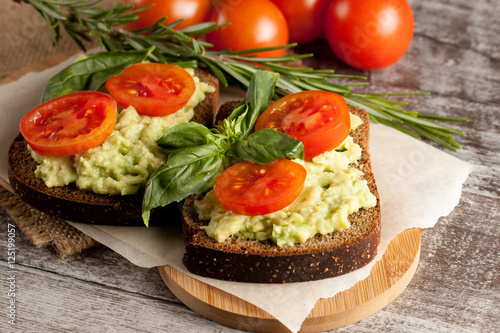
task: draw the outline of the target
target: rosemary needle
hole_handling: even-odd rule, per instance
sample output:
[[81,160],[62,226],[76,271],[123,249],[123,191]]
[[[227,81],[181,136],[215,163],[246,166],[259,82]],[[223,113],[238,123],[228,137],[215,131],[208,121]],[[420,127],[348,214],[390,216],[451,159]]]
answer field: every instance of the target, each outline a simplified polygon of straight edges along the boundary
[[[367,85],[366,78],[361,76],[336,74],[331,70],[318,70],[310,68],[297,68],[286,64],[314,55],[310,54],[295,55],[273,58],[258,58],[247,55],[280,48],[291,48],[294,44],[270,48],[252,49],[234,52],[228,50],[210,51],[211,44],[193,37],[221,28],[212,22],[197,24],[181,30],[174,29],[182,20],[166,25],[162,24],[163,19],[156,22],[152,27],[134,31],[125,31],[122,25],[136,20],[139,12],[148,8],[133,10],[133,4],[120,4],[107,9],[98,6],[101,0],[79,0],[75,1],[61,0],[12,0],[30,4],[43,16],[52,32],[53,42],[57,43],[60,37],[61,26],[82,50],[86,50],[85,44],[95,38],[103,51],[118,50],[142,50],[155,47],[149,55],[151,61],[172,63],[188,66],[210,69],[223,85],[231,85],[246,90],[254,73],[264,67],[281,74],[276,89],[276,98],[298,91],[319,89],[334,92],[343,96],[350,105],[359,106],[366,110],[372,120],[392,127],[414,137],[425,137],[445,147],[454,150],[461,148],[452,135],[466,135],[461,131],[438,123],[435,121],[468,121],[463,119],[430,115],[406,111],[400,107],[408,103],[388,100],[393,96],[420,95],[425,93],[406,93],[359,94],[351,92],[352,87]],[[356,81],[342,85],[331,81],[336,78],[350,79]]]

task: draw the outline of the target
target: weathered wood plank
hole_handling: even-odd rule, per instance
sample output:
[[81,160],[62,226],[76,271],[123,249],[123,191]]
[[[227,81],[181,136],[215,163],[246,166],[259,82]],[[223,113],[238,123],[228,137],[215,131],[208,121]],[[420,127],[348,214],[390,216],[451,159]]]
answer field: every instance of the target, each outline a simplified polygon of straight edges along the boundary
[[415,34],[426,36],[442,44],[450,44],[455,45],[463,49],[469,49],[488,56],[489,57],[500,58],[500,45],[498,42],[498,35],[500,32],[500,18],[498,14],[500,11],[500,3],[496,1],[480,0],[476,1],[460,0],[434,1],[424,0],[411,0],[409,1],[415,14]]
[[[30,240],[17,229],[15,238],[16,246],[16,265],[35,268],[42,271],[54,273],[101,285],[105,287],[116,288],[128,292],[153,297],[167,301],[180,303],[165,286],[156,268],[147,269],[136,266],[118,254],[103,246],[89,250],[83,253],[64,260],[60,259],[55,250],[49,247],[37,248],[32,244]],[[4,209],[0,206],[0,235],[7,235],[7,225],[10,221]],[[6,257],[8,242],[7,237],[1,237],[0,242],[0,260],[6,261]]]
[[402,60],[395,65],[383,70],[371,73],[371,84],[381,85],[388,84],[416,91],[425,91],[442,95],[462,98],[467,100],[485,103],[496,103],[500,100],[495,92],[500,85],[500,77],[496,74],[500,73],[500,59],[496,58],[468,49],[464,49],[456,45],[441,43],[425,36],[415,35],[409,50]]
[[[199,332],[201,327],[204,332],[211,332],[232,331],[216,323],[207,320],[181,305],[151,297],[107,287],[65,276],[27,267],[18,267],[17,278],[17,315],[15,328],[17,332],[139,332]],[[6,293],[2,292],[0,298],[1,304],[6,304]],[[7,270],[6,264],[2,262],[0,266],[0,270]],[[6,328],[4,321],[1,326]]]

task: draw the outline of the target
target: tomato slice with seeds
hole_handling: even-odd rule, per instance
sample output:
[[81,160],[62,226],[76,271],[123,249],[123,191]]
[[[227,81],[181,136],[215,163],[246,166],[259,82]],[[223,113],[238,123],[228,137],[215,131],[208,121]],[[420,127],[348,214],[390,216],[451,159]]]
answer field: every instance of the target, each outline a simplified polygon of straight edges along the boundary
[[251,216],[268,214],[284,208],[293,202],[299,195],[304,185],[304,182],[307,174],[306,170],[302,165],[286,159],[280,159],[270,163],[263,165],[246,161],[236,164],[225,170],[218,178],[215,187],[215,193],[217,197],[227,209],[239,214]]
[[117,104],[113,98],[105,94],[98,92],[84,91],[86,92],[77,92],[61,96],[40,104],[27,113],[22,119],[20,125],[21,134],[34,151],[46,156],[68,156],[84,152],[102,143],[110,136],[114,129],[117,117]]
[[323,91],[304,91],[296,93],[290,94],[282,98],[268,107],[261,115],[256,123],[255,130],[266,128],[273,128],[279,131],[287,134],[296,139],[301,141],[304,145],[305,160],[310,160],[315,156],[335,148],[341,144],[349,134],[350,126],[350,117],[347,103],[342,96],[335,93]]
[[184,69],[178,66],[158,63],[140,63],[129,66],[120,74],[109,78],[106,83],[106,86],[111,95],[115,98],[120,106],[125,108],[129,106],[133,106],[139,114],[150,116],[165,116],[173,113],[185,106],[195,91],[196,87],[193,77]]

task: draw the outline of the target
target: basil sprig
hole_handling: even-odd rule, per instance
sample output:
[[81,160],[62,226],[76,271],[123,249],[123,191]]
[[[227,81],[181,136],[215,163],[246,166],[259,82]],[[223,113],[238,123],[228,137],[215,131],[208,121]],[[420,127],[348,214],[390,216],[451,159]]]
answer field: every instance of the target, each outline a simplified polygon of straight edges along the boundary
[[89,56],[70,65],[50,79],[43,94],[41,102],[44,102],[59,96],[74,92],[89,90],[94,92],[105,83],[108,78],[119,73],[124,70],[127,66],[144,61],[153,50],[153,48],[137,51],[118,51],[102,52]]
[[154,208],[166,205],[173,202],[178,202],[193,194],[199,193],[212,187],[217,177],[230,164],[230,159],[234,157],[261,164],[265,164],[281,158],[304,158],[303,143],[285,134],[272,129],[262,129],[254,132],[254,126],[258,118],[269,105],[270,101],[274,94],[274,90],[280,74],[267,71],[258,71],[252,78],[245,99],[237,105],[229,117],[224,120],[222,124],[211,130],[200,124],[191,122],[177,125],[167,130],[157,143],[168,155],[167,161],[154,172],[147,182],[143,201],[142,216],[145,224],[149,225],[150,211]]

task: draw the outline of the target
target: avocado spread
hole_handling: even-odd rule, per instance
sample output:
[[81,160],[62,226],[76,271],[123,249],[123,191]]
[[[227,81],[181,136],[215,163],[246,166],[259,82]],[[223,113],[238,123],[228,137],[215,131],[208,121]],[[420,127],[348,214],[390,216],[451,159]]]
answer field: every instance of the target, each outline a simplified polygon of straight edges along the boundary
[[48,157],[36,153],[28,146],[34,159],[39,164],[35,172],[36,176],[43,179],[47,187],[64,186],[74,182],[79,189],[101,194],[122,195],[134,194],[144,185],[151,174],[165,161],[166,157],[156,143],[167,129],[181,123],[190,121],[194,115],[194,109],[205,97],[205,93],[214,91],[213,87],[200,81],[194,74],[194,69],[186,69],[194,78],[196,85],[195,93],[184,107],[178,111],[165,117],[152,117],[139,115],[133,107],[129,107],[120,111],[118,115],[114,131],[104,143],[84,153],[63,157]]
[[[280,247],[290,246],[296,243],[302,243],[318,234],[326,234],[336,231],[342,231],[350,226],[348,216],[362,208],[370,208],[376,206],[376,197],[370,192],[366,180],[362,179],[362,172],[353,166],[361,156],[361,147],[354,143],[352,137],[348,136],[342,144],[334,150],[326,152],[313,158],[311,161],[293,160],[303,165],[307,171],[307,175],[303,189],[299,196],[293,203],[281,210],[266,215],[256,216],[239,215],[225,209],[212,190],[201,200],[195,202],[195,207],[201,220],[210,220],[209,224],[204,228],[209,236],[220,243],[232,235],[261,241],[271,240]],[[361,124],[361,118],[351,114],[351,131]]]

